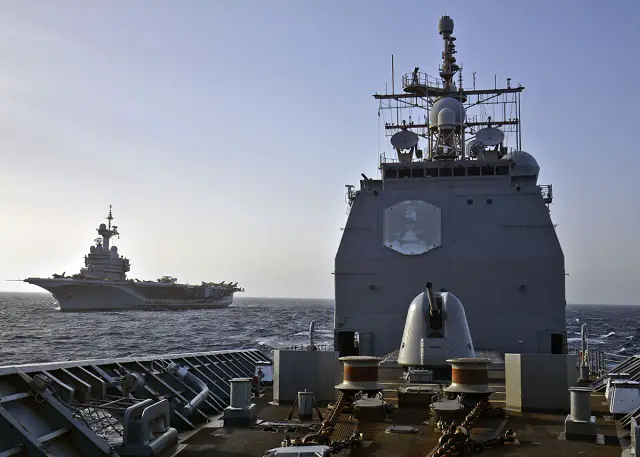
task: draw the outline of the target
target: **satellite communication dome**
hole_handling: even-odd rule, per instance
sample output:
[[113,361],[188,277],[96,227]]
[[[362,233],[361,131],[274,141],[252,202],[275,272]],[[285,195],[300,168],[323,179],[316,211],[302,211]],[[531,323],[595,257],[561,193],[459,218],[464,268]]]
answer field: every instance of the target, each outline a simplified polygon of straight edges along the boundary
[[447,109],[453,112],[454,117],[453,119],[455,127],[463,124],[465,119],[465,110],[463,104],[457,99],[450,97],[444,97],[437,100],[433,105],[429,115],[430,124],[432,128],[439,126],[439,115],[442,110]]
[[95,246],[90,246],[89,251],[91,252],[89,253],[94,253],[96,249]]
[[99,227],[100,230],[105,230],[106,228],[106,224],[102,223],[101,223]]
[[438,118],[438,127],[442,129],[443,128],[453,128],[456,124],[456,118],[455,113],[450,108],[445,108],[439,111]]
[[517,151],[508,153],[501,158],[504,160],[514,160],[515,166],[512,171],[512,176],[537,176],[539,172],[540,168],[535,158],[530,154],[524,151]]

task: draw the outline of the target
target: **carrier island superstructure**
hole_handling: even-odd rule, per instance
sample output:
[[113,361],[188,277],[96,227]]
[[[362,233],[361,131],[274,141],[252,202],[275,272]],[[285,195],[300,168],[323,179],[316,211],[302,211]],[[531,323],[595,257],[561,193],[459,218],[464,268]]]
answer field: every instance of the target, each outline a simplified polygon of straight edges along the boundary
[[142,281],[135,279],[127,279],[126,273],[130,271],[130,260],[118,254],[118,247],[110,244],[113,237],[119,235],[118,227],[111,224],[114,218],[110,206],[106,224],[100,224],[97,231],[100,236],[90,248],[84,260],[85,265],[79,273],[68,277],[64,274],[54,274],[52,278],[28,278],[24,281],[38,286],[52,293],[57,300],[62,311],[87,311],[121,309],[131,309],[218,308],[227,307],[232,304],[234,292],[244,291],[234,283],[224,283],[204,282],[200,285],[179,284],[174,277],[164,276],[155,281]]
[[539,165],[531,153],[523,151],[520,111],[521,85],[514,85],[508,77],[503,87],[476,88],[474,72],[472,88],[463,87],[462,70],[457,62],[452,20],[445,16],[438,25],[444,46],[438,79],[416,69],[402,77],[402,91],[383,94],[375,94],[393,156],[381,153],[379,168],[382,176],[375,180],[363,174],[358,189],[347,185],[349,213],[335,260],[335,344],[343,356],[355,353],[354,340],[358,341],[360,355],[383,355],[398,348],[409,303],[424,287],[426,280],[433,282],[435,290],[453,291],[464,303],[470,330],[477,348],[489,348],[499,352],[536,353],[564,353],[566,344],[564,256],[550,216],[549,206],[552,201],[552,186],[538,184]]

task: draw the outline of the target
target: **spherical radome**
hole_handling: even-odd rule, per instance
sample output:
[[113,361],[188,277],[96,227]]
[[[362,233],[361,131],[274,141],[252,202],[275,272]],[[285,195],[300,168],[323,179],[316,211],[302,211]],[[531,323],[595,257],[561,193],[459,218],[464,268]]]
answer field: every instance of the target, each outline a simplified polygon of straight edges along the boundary
[[455,114],[452,109],[445,108],[439,111],[438,118],[438,127],[441,128],[448,127],[452,127],[456,125],[456,118]]
[[501,158],[504,160],[514,160],[515,166],[512,171],[512,176],[537,176],[539,172],[540,168],[537,161],[533,155],[524,151],[516,151],[508,153]]
[[435,127],[439,125],[439,115],[442,110],[447,109],[451,110],[453,112],[455,125],[463,125],[466,116],[463,104],[457,99],[450,97],[444,97],[439,99],[434,103],[430,112],[429,117],[431,127]]

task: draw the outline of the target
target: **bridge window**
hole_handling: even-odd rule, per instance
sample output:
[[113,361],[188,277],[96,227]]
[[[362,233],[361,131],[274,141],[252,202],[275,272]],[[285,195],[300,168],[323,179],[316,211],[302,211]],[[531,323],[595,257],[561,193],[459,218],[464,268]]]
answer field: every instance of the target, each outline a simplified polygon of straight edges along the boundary
[[399,169],[395,168],[389,168],[384,170],[384,176],[386,179],[423,178],[451,177],[478,176],[499,176],[509,175],[509,166],[489,166],[491,165],[465,167],[458,165],[454,167],[433,168],[429,167],[425,168],[417,167]]

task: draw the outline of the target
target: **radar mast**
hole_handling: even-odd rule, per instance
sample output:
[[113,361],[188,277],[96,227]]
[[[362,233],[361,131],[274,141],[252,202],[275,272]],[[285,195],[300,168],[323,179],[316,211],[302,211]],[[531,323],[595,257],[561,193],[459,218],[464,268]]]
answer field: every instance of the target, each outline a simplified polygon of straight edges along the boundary
[[[393,93],[373,95],[380,103],[379,112],[385,119],[384,128],[395,154],[388,156],[380,150],[380,164],[391,162],[489,160],[501,159],[509,152],[521,150],[520,109],[520,94],[525,88],[521,86],[512,87],[511,78],[506,78],[506,87],[498,87],[497,79],[494,75],[494,88],[476,90],[476,73],[473,74],[473,88],[465,89],[462,84],[462,66],[457,63],[456,39],[453,35],[454,23],[450,16],[442,16],[438,24],[438,31],[445,43],[437,78],[419,71],[418,66],[402,77],[402,88],[405,93],[395,93],[395,84],[391,85]],[[456,73],[459,81],[456,88]]]
[[99,234],[102,238],[102,245],[105,250],[109,250],[110,246],[109,247],[110,238],[114,236],[119,236],[118,227],[114,225],[112,226],[112,221],[114,218],[112,214],[112,204],[109,207],[108,217],[107,215],[108,226],[103,223],[96,229]]

